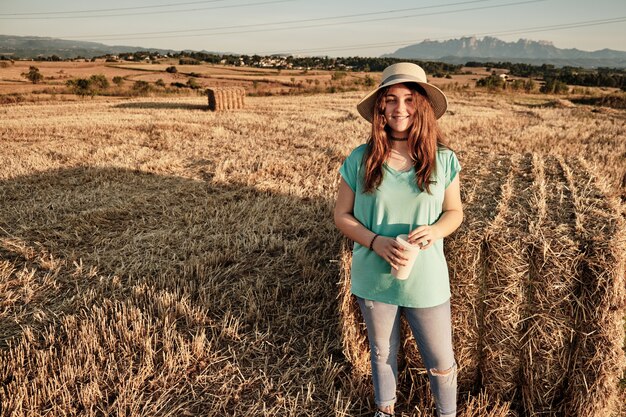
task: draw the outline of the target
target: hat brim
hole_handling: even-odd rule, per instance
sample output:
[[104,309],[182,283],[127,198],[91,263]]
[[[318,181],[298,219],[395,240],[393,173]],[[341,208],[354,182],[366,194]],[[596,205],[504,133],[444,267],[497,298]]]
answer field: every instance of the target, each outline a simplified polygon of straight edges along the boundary
[[425,90],[427,97],[430,102],[437,120],[444,114],[447,108],[447,98],[443,92],[437,87],[431,84],[417,81],[413,78],[400,78],[381,85],[366,95],[357,105],[357,110],[361,116],[371,123],[373,118],[373,111],[376,99],[377,92],[381,89],[395,84],[406,83],[414,83],[419,85]]

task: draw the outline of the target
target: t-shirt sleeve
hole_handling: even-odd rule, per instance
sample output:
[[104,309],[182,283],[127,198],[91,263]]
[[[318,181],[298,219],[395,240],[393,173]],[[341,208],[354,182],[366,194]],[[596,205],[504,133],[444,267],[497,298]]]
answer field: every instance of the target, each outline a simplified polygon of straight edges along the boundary
[[354,192],[356,192],[357,185],[358,169],[361,162],[362,153],[355,150],[346,158],[339,171],[341,176],[352,190]]
[[450,151],[450,155],[447,160],[446,169],[446,176],[445,187],[447,188],[452,182],[461,170],[461,166],[455,153]]

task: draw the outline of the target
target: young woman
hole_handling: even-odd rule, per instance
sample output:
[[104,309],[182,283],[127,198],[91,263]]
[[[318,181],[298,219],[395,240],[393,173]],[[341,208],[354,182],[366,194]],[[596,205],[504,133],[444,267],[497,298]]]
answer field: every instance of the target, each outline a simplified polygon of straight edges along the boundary
[[[456,362],[453,354],[450,309],[450,291],[447,265],[443,251],[443,239],[459,227],[463,218],[459,179],[460,165],[454,152],[448,148],[436,120],[446,112],[447,100],[442,91],[428,83],[423,69],[415,64],[399,62],[384,69],[381,85],[357,104],[358,112],[373,125],[368,142],[353,150],[340,169],[341,178],[334,216],[336,225],[354,244],[351,272],[351,292],[356,296],[366,324],[371,351],[372,374],[377,408],[376,417],[393,416],[396,398],[397,370],[397,354],[400,343],[400,317],[403,313],[410,326],[427,369],[439,416],[454,416],[456,412]],[[420,250],[408,279],[400,280],[391,275],[391,269],[405,265],[407,260],[403,247],[394,239],[401,234],[408,234],[409,243],[419,246]]]

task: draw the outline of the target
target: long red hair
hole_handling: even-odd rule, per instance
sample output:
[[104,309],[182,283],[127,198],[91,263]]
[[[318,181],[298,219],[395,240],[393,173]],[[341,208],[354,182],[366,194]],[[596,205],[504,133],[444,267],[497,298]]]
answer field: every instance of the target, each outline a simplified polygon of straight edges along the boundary
[[[436,168],[436,153],[439,146],[450,148],[438,125],[434,112],[423,88],[415,83],[405,83],[404,85],[411,90],[415,110],[408,138],[408,145],[411,158],[414,162],[416,182],[420,190],[430,192],[431,174]],[[364,156],[365,164],[365,177],[364,186],[365,192],[372,192],[381,184],[383,175],[383,164],[391,153],[390,136],[384,114],[385,108],[385,97],[390,86],[379,90],[375,104],[373,114],[371,135],[367,143],[367,149]]]

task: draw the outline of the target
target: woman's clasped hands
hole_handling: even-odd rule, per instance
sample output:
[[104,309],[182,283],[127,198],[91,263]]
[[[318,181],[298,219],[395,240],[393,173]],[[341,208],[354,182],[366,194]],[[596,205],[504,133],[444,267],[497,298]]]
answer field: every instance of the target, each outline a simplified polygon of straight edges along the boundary
[[426,225],[422,225],[417,227],[409,233],[408,238],[409,243],[420,246],[418,247],[423,250],[430,248],[434,243],[434,242],[440,238],[438,231],[435,226]]
[[[398,267],[406,265],[408,259],[404,253],[405,249],[395,238],[390,237],[378,236],[373,243],[372,249],[381,257],[390,264],[393,268],[398,269]],[[435,226],[424,225],[416,228],[409,233],[408,238],[409,243],[420,246],[421,251],[430,248],[436,240],[440,238]]]
[[390,237],[379,236],[375,240],[371,248],[381,257],[390,264],[393,268],[398,269],[399,266],[405,266],[408,259],[404,254],[404,248],[397,242],[395,238]]

